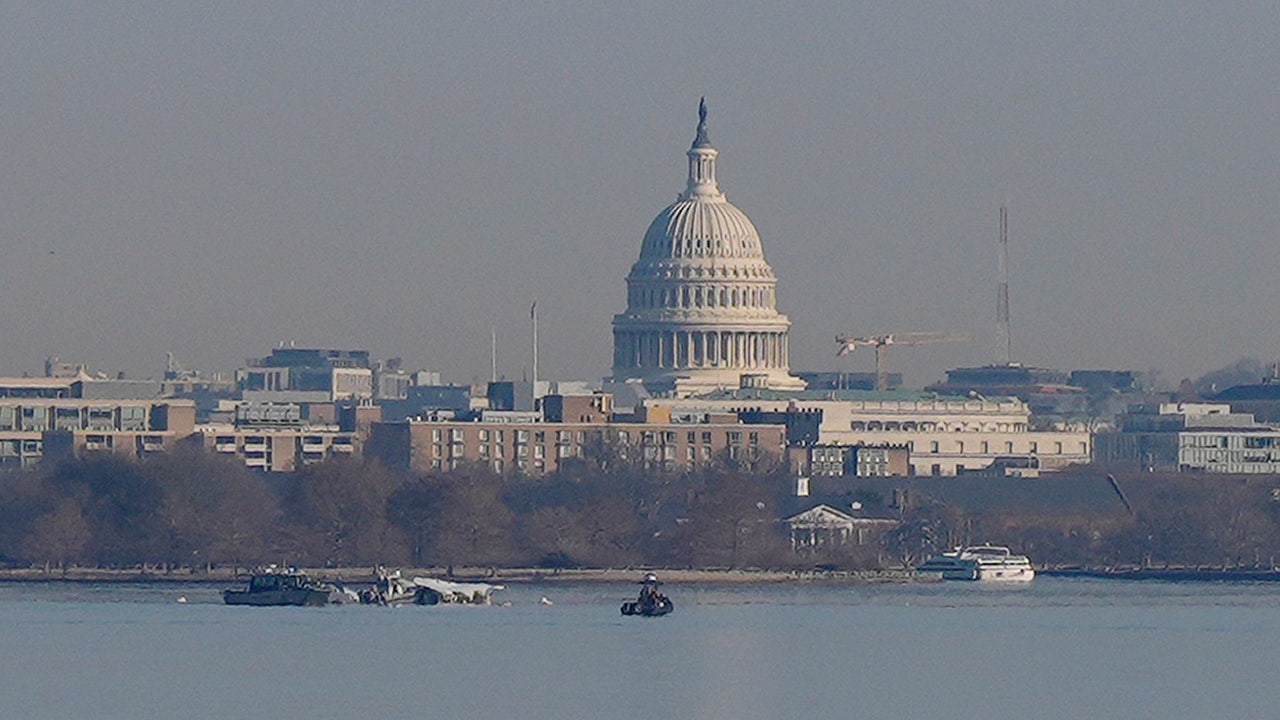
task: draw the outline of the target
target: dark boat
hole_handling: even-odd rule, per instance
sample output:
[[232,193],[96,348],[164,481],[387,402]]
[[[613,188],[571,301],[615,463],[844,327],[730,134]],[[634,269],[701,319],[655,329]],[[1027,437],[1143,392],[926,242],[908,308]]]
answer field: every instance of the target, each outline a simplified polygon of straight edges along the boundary
[[624,602],[621,607],[622,615],[631,616],[635,615],[650,617],[663,616],[673,611],[674,607],[672,601],[657,589],[660,583],[654,574],[649,573],[643,581],[638,600]]
[[652,617],[661,616],[668,614],[674,609],[674,605],[670,599],[663,596],[651,602],[631,601],[624,602],[621,608],[622,615],[635,615]]
[[247,588],[243,590],[226,590],[223,595],[225,603],[229,605],[272,606],[323,606],[329,604],[331,595],[337,591],[334,587],[313,580],[301,572],[264,572],[252,575]]

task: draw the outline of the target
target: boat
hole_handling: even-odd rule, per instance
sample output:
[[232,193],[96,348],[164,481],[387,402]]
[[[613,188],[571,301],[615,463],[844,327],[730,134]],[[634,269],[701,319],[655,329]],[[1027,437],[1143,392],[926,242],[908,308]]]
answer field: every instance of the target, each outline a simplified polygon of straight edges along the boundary
[[380,570],[373,586],[358,593],[362,604],[387,605],[415,604],[420,605],[455,604],[492,605],[492,592],[505,589],[505,586],[485,583],[463,583],[427,577],[404,578],[399,570],[388,572]]
[[1035,574],[1027,556],[1014,554],[1006,547],[990,545],[961,547],[931,558],[915,569],[923,573],[940,573],[942,580],[1025,582],[1032,580]]
[[657,589],[660,583],[653,573],[649,573],[641,583],[642,587],[637,600],[624,602],[621,607],[621,614],[625,616],[636,616],[655,617],[667,615],[674,610],[674,605],[671,600]]
[[246,588],[242,590],[229,589],[223,592],[224,602],[229,605],[267,606],[321,606],[340,601],[340,591],[336,586],[314,580],[302,572],[293,570],[282,572],[270,569],[252,574]]

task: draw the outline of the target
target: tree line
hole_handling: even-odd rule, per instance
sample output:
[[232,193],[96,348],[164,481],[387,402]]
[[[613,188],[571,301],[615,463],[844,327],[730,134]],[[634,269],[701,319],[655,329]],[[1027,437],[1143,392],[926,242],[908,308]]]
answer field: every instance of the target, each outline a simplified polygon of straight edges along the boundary
[[8,566],[177,567],[248,567],[271,563],[311,567],[410,566],[596,567],[651,566],[686,567],[785,566],[790,545],[776,520],[784,475],[773,458],[747,465],[726,461],[694,473],[658,472],[606,452],[564,463],[558,472],[542,477],[495,474],[481,463],[425,474],[397,473],[370,461],[334,459],[282,475],[267,475],[198,448],[184,448],[142,460],[106,455],[5,472],[0,478],[0,563]]
[[1109,480],[1123,498],[1108,511],[1089,513],[1046,506],[1032,510],[963,510],[928,496],[917,498],[913,508],[902,515],[902,523],[883,538],[882,549],[908,565],[947,548],[992,541],[1028,555],[1038,565],[1050,567],[1111,568],[1243,568],[1274,569],[1280,561],[1280,475],[1234,476],[1186,473],[1155,473],[1084,466],[1064,473],[1065,478],[1094,482]]
[[658,472],[605,450],[565,462],[557,472],[544,476],[496,475],[482,463],[423,474],[401,473],[357,460],[331,460],[278,476],[258,473],[233,460],[192,447],[140,460],[101,455],[0,474],[0,565],[11,567],[249,567],[270,563],[311,567],[641,567],[810,569],[814,568],[869,569],[909,566],[953,546],[979,541],[1004,543],[1046,565],[1115,566],[1192,565],[1271,566],[1280,547],[1280,477],[1244,478],[1120,475],[1131,503],[1128,511],[1090,516],[1043,510],[990,512],[964,510],[921,496],[906,509],[879,508],[875,514],[896,516],[900,524],[867,542],[794,551],[781,518],[796,508],[787,496],[793,481],[773,457],[748,465],[725,460],[694,472]]

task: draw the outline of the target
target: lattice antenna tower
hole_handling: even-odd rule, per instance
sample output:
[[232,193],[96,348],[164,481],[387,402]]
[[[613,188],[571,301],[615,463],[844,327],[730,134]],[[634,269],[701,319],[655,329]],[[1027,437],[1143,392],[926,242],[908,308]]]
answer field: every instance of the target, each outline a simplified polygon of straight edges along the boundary
[[1010,316],[1008,278],[1008,212],[1006,207],[1000,207],[999,212],[998,284],[996,339],[996,364],[1002,366],[1010,365],[1011,359]]

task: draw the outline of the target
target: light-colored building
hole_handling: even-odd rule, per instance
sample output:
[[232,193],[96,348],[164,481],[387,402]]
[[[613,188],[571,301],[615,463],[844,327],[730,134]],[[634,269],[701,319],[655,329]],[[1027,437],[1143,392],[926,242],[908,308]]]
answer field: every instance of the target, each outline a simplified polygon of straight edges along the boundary
[[0,400],[0,465],[30,466],[46,458],[79,457],[90,452],[104,451],[140,457],[153,452],[161,452],[192,433],[195,417],[195,405],[191,400],[173,399],[158,401],[130,400],[101,400],[77,398],[12,398]]
[[234,421],[196,425],[193,439],[209,452],[235,458],[251,469],[274,473],[295,471],[305,466],[334,458],[360,457],[370,426],[381,419],[381,409],[371,403],[345,403],[335,407],[327,405],[322,407],[334,409],[331,417],[324,421],[304,419],[300,406],[294,405],[267,405],[244,402],[235,407]]
[[793,449],[802,453],[799,464],[794,464],[796,474],[827,477],[853,476],[858,477],[900,477],[911,475],[910,452],[906,446],[852,446],[819,444]]
[[350,457],[359,455],[359,439],[356,432],[342,430],[336,426],[239,426],[228,424],[210,424],[195,427],[194,439],[207,451],[236,458],[250,468],[267,472],[292,472],[304,466],[335,457]]
[[683,396],[725,387],[738,387],[747,375],[747,382],[774,388],[801,389],[805,383],[789,373],[788,318],[776,310],[777,277],[765,259],[759,234],[747,216],[727,200],[716,179],[717,150],[709,143],[705,103],[701,106],[696,136],[688,155],[688,177],[685,191],[653,220],[645,234],[640,255],[627,277],[627,309],[613,319],[614,355],[613,382],[640,381],[649,393]]
[[860,446],[906,446],[913,475],[952,475],[985,468],[1002,458],[1035,458],[1037,468],[1048,470],[1091,461],[1091,435],[1085,427],[1033,431],[1028,406],[1016,398],[953,397],[914,391],[821,391],[781,392],[750,387],[714,392],[694,398],[645,400],[646,406],[665,406],[676,416],[709,412],[727,413],[821,411],[818,443],[825,445]]
[[495,419],[488,421],[411,421],[374,424],[365,448],[366,456],[377,458],[387,466],[417,472],[454,468],[469,462],[485,463],[496,473],[517,471],[535,475],[555,471],[563,460],[585,456],[599,448],[616,452],[623,457],[668,470],[688,470],[726,458],[748,461],[769,456],[782,458],[785,448],[785,427],[772,425],[652,423],[557,422],[508,422]]
[[1280,428],[1257,423],[1252,414],[1231,412],[1229,404],[1203,403],[1164,403],[1156,405],[1136,407],[1120,418],[1118,431],[1099,434],[1096,439],[1095,460],[1102,464],[1139,466],[1149,470],[1241,474],[1280,474]]
[[894,518],[878,518],[855,516],[825,504],[819,504],[812,508],[783,520],[788,529],[793,551],[810,552],[825,549],[834,549],[850,545],[864,545],[902,524]]

